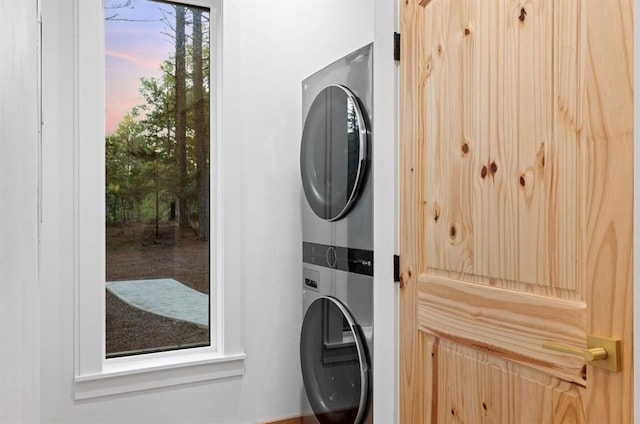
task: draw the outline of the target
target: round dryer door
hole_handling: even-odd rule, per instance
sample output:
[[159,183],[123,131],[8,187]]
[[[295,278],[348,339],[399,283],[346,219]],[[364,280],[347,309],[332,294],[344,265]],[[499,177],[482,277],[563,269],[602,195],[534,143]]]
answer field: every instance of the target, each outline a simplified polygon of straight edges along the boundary
[[300,157],[302,182],[306,198],[311,208],[320,218],[330,221],[338,220],[346,214],[357,198],[366,168],[367,158],[367,127],[358,100],[351,91],[340,85],[331,85],[322,90],[314,100],[308,112],[303,131]]
[[360,423],[367,409],[369,386],[369,365],[366,347],[360,328],[355,322],[349,310],[337,299],[328,296],[318,298],[309,306],[303,321],[300,350],[302,374],[305,388],[310,404],[320,424],[339,423]]

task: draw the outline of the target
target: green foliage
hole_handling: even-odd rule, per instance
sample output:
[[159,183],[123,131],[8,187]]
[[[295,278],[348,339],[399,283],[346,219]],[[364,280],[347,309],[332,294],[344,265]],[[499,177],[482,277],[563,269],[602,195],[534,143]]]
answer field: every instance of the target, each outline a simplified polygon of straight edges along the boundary
[[[105,140],[106,178],[105,196],[107,224],[126,224],[140,222],[167,221],[170,217],[171,204],[177,202],[179,198],[186,203],[189,225],[197,232],[199,203],[196,181],[198,163],[196,159],[196,145],[203,140],[196,140],[194,116],[195,103],[194,92],[203,92],[206,122],[209,122],[209,71],[208,22],[204,20],[203,25],[205,42],[202,51],[202,58],[193,58],[193,45],[187,44],[187,66],[186,85],[187,113],[186,148],[187,170],[185,185],[180,191],[176,161],[176,133],[175,118],[176,80],[174,73],[174,56],[165,60],[160,67],[162,78],[141,78],[139,91],[144,101],[126,114],[112,134],[107,135]],[[202,65],[204,77],[203,90],[194,90],[191,76],[194,62]],[[207,153],[206,168],[210,167]],[[193,25],[189,20],[186,25]]]

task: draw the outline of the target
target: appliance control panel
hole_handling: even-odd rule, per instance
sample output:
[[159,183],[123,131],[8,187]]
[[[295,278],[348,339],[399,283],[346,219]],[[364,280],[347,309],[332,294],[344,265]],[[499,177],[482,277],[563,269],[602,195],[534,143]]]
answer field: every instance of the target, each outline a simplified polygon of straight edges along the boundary
[[313,243],[303,242],[303,262],[320,266],[369,276],[373,276],[373,251],[361,249],[356,249],[337,246],[332,246]]

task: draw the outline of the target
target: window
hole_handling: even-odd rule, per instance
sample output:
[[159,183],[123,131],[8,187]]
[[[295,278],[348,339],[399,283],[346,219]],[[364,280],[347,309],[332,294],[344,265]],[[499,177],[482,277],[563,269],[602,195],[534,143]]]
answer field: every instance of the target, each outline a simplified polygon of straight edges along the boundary
[[210,77],[209,8],[149,0],[105,0],[106,135],[105,139],[106,315],[106,357],[115,357],[190,347],[209,346],[216,335],[211,333],[209,306],[216,304],[209,290],[210,260],[210,237],[216,238],[210,231],[210,186],[209,155]]
[[147,0],[76,1],[77,42],[75,171],[76,227],[76,395],[78,399],[241,374],[244,366],[241,339],[241,284],[237,273],[230,271],[239,268],[240,228],[237,211],[236,181],[232,168],[222,166],[237,160],[239,152],[225,142],[222,109],[222,22],[220,0],[161,1]]

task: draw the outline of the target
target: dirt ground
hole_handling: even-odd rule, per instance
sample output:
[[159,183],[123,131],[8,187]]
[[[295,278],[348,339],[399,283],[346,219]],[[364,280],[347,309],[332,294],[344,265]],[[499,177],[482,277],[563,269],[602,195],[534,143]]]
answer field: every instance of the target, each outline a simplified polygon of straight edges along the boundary
[[[205,294],[209,294],[209,242],[198,240],[194,232],[188,229],[180,229],[172,222],[160,224],[158,230],[154,224],[136,224],[120,226],[107,226],[106,231],[106,281],[113,281],[158,278],[173,278],[188,286]],[[134,352],[138,353],[159,350],[206,345],[209,345],[209,330],[201,328],[194,324],[179,321],[149,313],[130,306],[107,291],[106,296],[106,349],[108,357]]]

